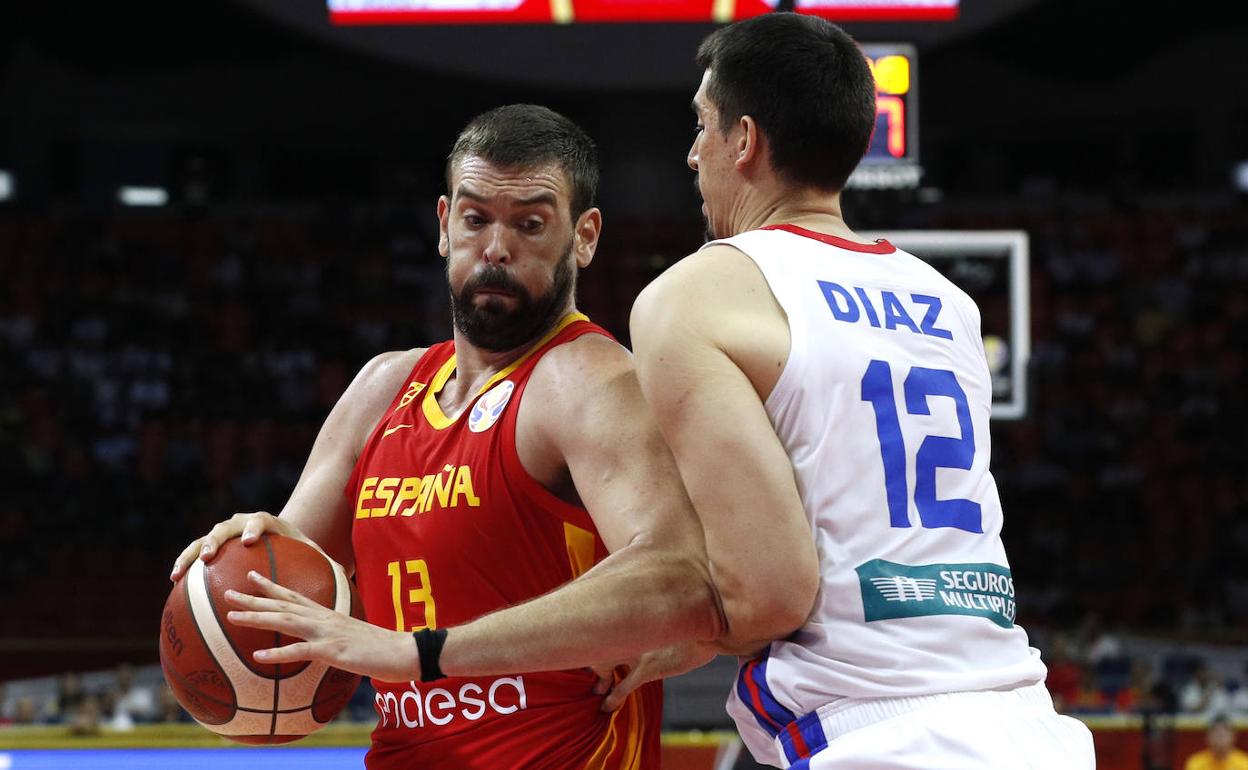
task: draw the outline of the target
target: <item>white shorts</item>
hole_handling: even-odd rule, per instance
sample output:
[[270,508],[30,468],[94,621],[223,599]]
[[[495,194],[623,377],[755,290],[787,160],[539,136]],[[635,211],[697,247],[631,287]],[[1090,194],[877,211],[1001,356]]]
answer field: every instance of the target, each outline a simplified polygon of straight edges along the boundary
[[[1057,714],[1043,682],[1007,691],[985,691],[833,703],[798,720],[799,730],[784,731],[776,740],[780,766],[798,770],[1095,770],[1095,759],[1091,733],[1081,721]],[[826,746],[818,748],[820,737],[826,738]],[[798,732],[798,747],[791,736]]]

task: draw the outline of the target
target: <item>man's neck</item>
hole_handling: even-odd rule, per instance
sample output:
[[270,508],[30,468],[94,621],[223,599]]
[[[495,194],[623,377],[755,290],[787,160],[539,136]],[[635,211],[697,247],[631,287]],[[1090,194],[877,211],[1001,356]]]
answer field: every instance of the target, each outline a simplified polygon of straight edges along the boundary
[[769,192],[755,188],[747,191],[738,207],[738,215],[733,218],[738,223],[735,232],[744,232],[764,227],[784,224],[795,225],[817,232],[856,241],[863,240],[846,225],[841,211],[840,194],[808,189],[777,189]]
[[[442,389],[440,401],[444,403],[459,403],[472,397],[495,375],[514,363],[555,327],[551,326],[539,332],[537,336],[511,349],[504,351],[486,350],[471,343],[457,327],[453,332],[456,359],[454,372]],[[578,310],[570,303],[556,319],[555,324]]]

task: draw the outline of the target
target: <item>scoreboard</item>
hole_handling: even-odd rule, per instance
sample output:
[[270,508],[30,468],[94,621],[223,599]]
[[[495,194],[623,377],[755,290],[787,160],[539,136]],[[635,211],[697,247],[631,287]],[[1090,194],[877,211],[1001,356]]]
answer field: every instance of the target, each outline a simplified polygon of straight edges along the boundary
[[[440,43],[443,53],[433,57],[443,64],[450,61],[456,48],[441,30],[458,26],[474,36],[492,33],[496,52],[500,34],[520,36],[506,25],[543,34],[577,29],[585,24],[667,22],[727,23],[787,9],[840,22],[879,22],[952,21],[958,18],[960,0],[327,0],[331,22],[343,33],[374,25],[389,25],[435,36],[406,46],[407,51],[431,50]],[[918,187],[923,173],[919,163],[918,62],[916,46],[906,43],[863,43],[862,48],[872,68],[877,88],[877,112],[874,136],[863,161],[847,183],[855,189],[902,189]],[[515,62],[503,75],[514,78],[518,72],[549,79],[551,62],[556,62],[557,76],[606,70],[605,66],[571,63],[563,57],[581,52],[585,45],[568,45],[567,51],[559,47],[568,41],[543,37],[541,45],[515,43],[516,48],[500,59]],[[489,70],[493,57],[474,56],[460,66]],[[553,45],[560,55],[551,57],[516,56],[531,50],[550,51]],[[631,71],[620,79],[638,84],[637,75]],[[645,60],[652,66],[657,54],[653,51]],[[635,32],[622,30],[631,39]],[[603,43],[595,37],[595,47]]]
[[871,144],[864,159],[865,163],[918,163],[917,135],[918,131],[917,107],[917,57],[913,46],[906,44],[864,44],[863,48],[875,78],[877,98],[876,130]]
[[952,21],[958,17],[959,0],[793,0],[787,4],[780,0],[328,0],[330,20],[338,25],[419,24],[593,23],[614,22],[731,22],[775,11],[781,7],[842,22],[901,21]]
[[911,44],[864,43],[862,47],[875,77],[877,106],[875,131],[867,153],[849,181],[851,188],[909,188],[918,186],[922,172],[919,163],[918,70],[917,49]]

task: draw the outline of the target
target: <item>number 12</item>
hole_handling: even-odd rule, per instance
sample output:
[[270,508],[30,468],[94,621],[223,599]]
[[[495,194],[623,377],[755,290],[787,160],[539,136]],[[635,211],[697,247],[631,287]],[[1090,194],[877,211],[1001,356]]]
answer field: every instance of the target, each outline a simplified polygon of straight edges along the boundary
[[[923,528],[951,527],[974,533],[982,533],[982,511],[979,503],[965,499],[937,500],[936,495],[936,468],[971,469],[975,453],[974,433],[966,395],[952,371],[913,367],[903,383],[907,414],[930,415],[928,396],[942,396],[954,399],[961,437],[925,436],[916,455],[916,483],[914,499]],[[911,526],[908,514],[907,455],[900,424],[890,366],[883,360],[872,360],[861,382],[861,399],[871,403],[874,409],[884,471],[887,501],[892,528],[906,528]]]

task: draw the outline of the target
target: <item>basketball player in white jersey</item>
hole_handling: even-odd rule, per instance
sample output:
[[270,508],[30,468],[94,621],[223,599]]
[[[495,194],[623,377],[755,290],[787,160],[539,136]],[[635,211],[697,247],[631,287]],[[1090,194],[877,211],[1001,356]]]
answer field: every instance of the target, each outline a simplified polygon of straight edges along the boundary
[[[721,29],[702,42],[697,62],[706,71],[693,103],[699,127],[687,160],[696,176],[712,241],[661,275],[638,299],[630,321],[639,374],[705,529],[713,575],[723,599],[729,630],[716,649],[745,656],[727,706],[756,759],[780,767],[858,770],[1092,770],[1092,736],[1080,722],[1056,714],[1043,682],[1047,671],[1015,619],[1014,586],[1000,537],[1003,515],[989,464],[991,390],[976,304],[929,265],[884,241],[868,242],[850,230],[841,216],[839,193],[868,146],[875,120],[875,89],[869,67],[853,41],[835,25],[811,17],[780,12]],[[612,698],[649,676],[673,673],[707,659],[691,646],[648,655]]]

